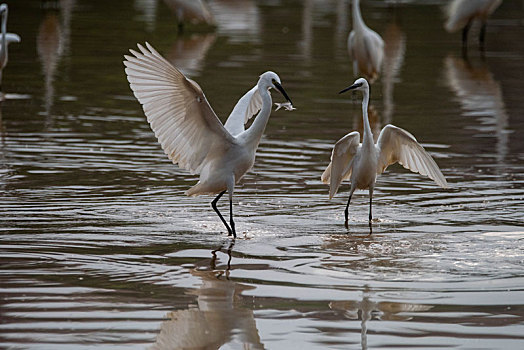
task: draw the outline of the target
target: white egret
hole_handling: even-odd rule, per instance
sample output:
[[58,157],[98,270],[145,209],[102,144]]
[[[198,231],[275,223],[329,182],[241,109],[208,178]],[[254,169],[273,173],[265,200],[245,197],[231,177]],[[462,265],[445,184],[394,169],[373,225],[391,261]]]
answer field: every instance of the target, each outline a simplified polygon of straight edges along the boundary
[[344,89],[340,93],[350,90],[360,90],[363,94],[362,106],[364,127],[362,143],[360,143],[360,135],[358,131],[354,131],[346,135],[336,143],[332,152],[331,161],[321,177],[322,181],[330,186],[329,196],[330,200],[336,193],[342,181],[350,179],[351,183],[350,192],[345,211],[345,225],[348,226],[348,209],[352,195],[356,189],[368,189],[370,198],[369,207],[369,224],[371,228],[372,212],[372,197],[377,175],[383,173],[388,166],[397,162],[411,171],[425,175],[434,180],[440,187],[447,188],[447,182],[434,160],[409,132],[390,124],[386,125],[381,132],[375,145],[368,117],[369,85],[366,79],[360,77],[350,86]]
[[462,29],[462,41],[464,53],[467,48],[467,36],[473,20],[477,19],[481,21],[481,27],[479,37],[480,50],[484,50],[485,35],[487,18],[493,13],[502,2],[502,0],[455,0],[450,3],[446,9],[447,20],[444,26],[448,32],[455,32]]
[[19,35],[12,33],[7,33],[8,6],[5,3],[0,5],[1,25],[0,51],[0,89],[1,91],[2,72],[6,65],[8,61],[8,46],[10,43],[17,42],[17,43],[21,41],[21,39]]
[[353,28],[348,37],[348,49],[349,55],[353,62],[353,71],[356,76],[358,71],[371,81],[375,80],[378,76],[380,72],[384,55],[384,43],[380,35],[368,27],[365,23],[361,15],[359,4],[359,0],[353,0],[352,7],[352,12]]
[[[257,84],[242,97],[235,106],[226,123],[222,124],[209,104],[200,86],[194,81],[187,78],[156,51],[150,44],[146,43],[146,48],[138,44],[139,51],[129,50],[134,56],[125,55],[125,71],[134,95],[143,106],[144,113],[164,151],[174,163],[194,174],[200,174],[199,182],[187,191],[185,195],[218,194],[211,204],[230,234],[237,237],[233,217],[232,198],[235,185],[254,164],[255,154],[271,112],[272,100],[269,89],[274,88],[280,91],[289,102],[291,101],[281,84],[280,78],[276,73],[269,71],[262,74]],[[229,195],[230,213],[230,227],[216,207],[217,202],[226,191]],[[249,128],[245,131],[245,123],[258,112],[257,117]]]

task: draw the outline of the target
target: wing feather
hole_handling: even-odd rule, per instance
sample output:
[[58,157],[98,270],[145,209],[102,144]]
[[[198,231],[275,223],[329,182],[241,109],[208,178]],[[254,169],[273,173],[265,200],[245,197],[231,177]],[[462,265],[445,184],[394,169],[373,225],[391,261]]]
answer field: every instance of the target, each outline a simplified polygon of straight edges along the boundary
[[336,143],[333,149],[331,157],[331,161],[321,177],[322,182],[329,183],[330,187],[329,198],[331,199],[337,192],[341,182],[344,180],[349,179],[351,175],[352,163],[354,157],[358,150],[360,143],[360,135],[358,131],[353,131],[342,138]]
[[380,174],[390,165],[398,162],[404,167],[414,172],[427,176],[434,181],[440,186],[444,188],[448,187],[446,180],[435,161],[433,159],[416,140],[414,136],[405,130],[389,124],[382,129],[377,142],[377,147],[379,151],[379,158],[378,162],[377,173]]
[[218,148],[227,148],[236,142],[232,135],[226,130],[210,106],[204,94],[198,84],[185,76],[158,53],[147,41],[145,47],[138,43],[140,52],[130,49],[132,55],[124,55],[125,71],[132,90],[135,96],[141,104],[148,121],[158,140],[167,156],[176,164],[192,173],[199,173],[207,158],[212,157],[211,153]]

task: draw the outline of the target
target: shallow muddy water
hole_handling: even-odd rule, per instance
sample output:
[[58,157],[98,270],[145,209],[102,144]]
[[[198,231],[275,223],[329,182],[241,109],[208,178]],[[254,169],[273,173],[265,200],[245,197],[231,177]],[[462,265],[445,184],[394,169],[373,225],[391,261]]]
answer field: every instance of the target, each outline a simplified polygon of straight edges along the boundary
[[[21,44],[11,44],[2,84],[5,99],[0,107],[0,348],[15,349],[237,349],[384,349],[399,348],[516,349],[524,347],[524,99],[524,13],[522,1],[505,1],[488,22],[486,55],[479,55],[474,26],[467,60],[461,56],[460,35],[443,31],[442,1],[383,2],[362,0],[363,17],[386,41],[386,62],[380,77],[371,87],[371,114],[374,133],[389,122],[411,131],[433,156],[451,186],[442,190],[433,181],[395,165],[379,177],[374,195],[373,233],[369,236],[367,191],[357,192],[350,207],[349,229],[343,226],[347,185],[329,202],[327,187],[319,181],[335,141],[349,131],[361,128],[360,94],[336,94],[355,80],[345,44],[351,23],[348,1],[208,1],[218,27],[187,26],[181,34],[167,1],[61,1],[55,2],[9,1],[8,30],[22,36]],[[254,167],[237,186],[234,199],[238,238],[232,242],[210,206],[211,196],[188,198],[182,193],[198,179],[170,163],[159,146],[124,76],[122,60],[128,49],[145,40],[201,85],[217,114],[225,120],[237,99],[255,84],[259,74],[269,69],[278,73],[297,110],[272,112]],[[282,102],[282,97],[273,92],[273,101]],[[218,205],[227,214],[227,200]]]

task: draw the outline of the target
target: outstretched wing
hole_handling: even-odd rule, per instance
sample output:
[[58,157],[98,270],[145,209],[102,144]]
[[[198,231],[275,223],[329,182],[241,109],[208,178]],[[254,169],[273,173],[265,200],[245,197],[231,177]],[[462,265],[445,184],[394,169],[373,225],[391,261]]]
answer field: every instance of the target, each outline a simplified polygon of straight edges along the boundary
[[446,180],[440,170],[438,166],[433,159],[417,141],[414,136],[405,130],[389,124],[382,129],[377,142],[377,146],[379,153],[379,157],[377,171],[378,174],[382,173],[388,166],[397,162],[411,171],[425,175],[436,182],[440,186],[444,188],[448,187]]
[[245,130],[245,125],[249,119],[259,112],[262,106],[262,99],[259,91],[257,86],[255,86],[244,95],[237,103],[233,109],[224,126],[233,136],[236,136]]
[[145,114],[149,123],[164,151],[173,162],[193,173],[199,173],[207,157],[212,156],[211,151],[232,145],[236,141],[224,127],[210,106],[201,89],[197,83],[187,78],[158,53],[150,44],[146,43],[147,49],[138,43],[139,51],[129,50],[134,56],[125,55],[125,71],[132,90],[135,96],[142,105]]
[[332,152],[331,161],[321,177],[322,182],[330,185],[329,199],[331,199],[336,193],[342,181],[350,178],[353,158],[357,152],[360,142],[360,135],[358,131],[353,131],[342,138],[336,143]]

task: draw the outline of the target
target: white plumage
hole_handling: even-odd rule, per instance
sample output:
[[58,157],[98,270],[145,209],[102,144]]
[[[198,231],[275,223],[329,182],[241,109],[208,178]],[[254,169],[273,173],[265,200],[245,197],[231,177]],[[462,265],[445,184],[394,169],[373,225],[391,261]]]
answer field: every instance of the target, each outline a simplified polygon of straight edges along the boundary
[[369,219],[371,226],[372,214],[372,196],[377,174],[378,175],[385,171],[388,166],[397,162],[411,171],[427,176],[435,181],[440,186],[446,188],[447,182],[436,163],[432,158],[417,141],[413,135],[402,129],[389,124],[382,129],[376,144],[374,143],[367,112],[369,100],[369,84],[363,77],[355,81],[353,85],[341,91],[341,93],[353,89],[363,91],[363,100],[362,104],[364,127],[364,134],[361,144],[359,132],[354,131],[346,135],[335,144],[332,154],[330,163],[322,175],[321,180],[330,185],[329,199],[335,195],[342,181],[350,179],[351,185],[349,197],[345,211],[345,221],[346,227],[348,222],[348,208],[353,192],[357,189],[369,189],[370,200]]
[[502,2],[502,0],[454,0],[446,7],[446,15],[447,19],[444,26],[448,32],[455,32],[462,29],[463,31],[462,35],[463,47],[465,51],[467,44],[467,35],[473,21],[473,20],[477,19],[481,21],[481,28],[479,36],[480,47],[483,49],[484,45],[485,32],[487,19],[498,7]]
[[[212,206],[228,230],[229,234],[236,236],[232,211],[232,198],[234,186],[253,165],[255,158],[255,153],[270,115],[272,103],[269,88],[276,88],[290,101],[280,82],[278,75],[273,72],[267,72],[261,75],[257,85],[242,97],[234,108],[225,125],[221,123],[209,104],[200,86],[194,81],[186,77],[157,52],[150,44],[146,42],[146,47],[138,44],[140,51],[130,50],[133,56],[125,55],[125,71],[135,96],[142,105],[148,121],[165,153],[174,163],[194,174],[200,174],[199,182],[187,191],[186,195],[219,194],[212,202]],[[216,203],[226,190],[229,194],[230,206],[230,228],[216,207]],[[257,117],[249,129],[245,131],[244,126],[248,119],[258,113]]]
[[382,37],[367,26],[362,18],[359,5],[359,0],[353,0],[352,12],[353,28],[348,37],[348,53],[353,62],[353,68],[354,74],[360,73],[372,81],[376,79],[380,72],[384,55],[384,43]]

